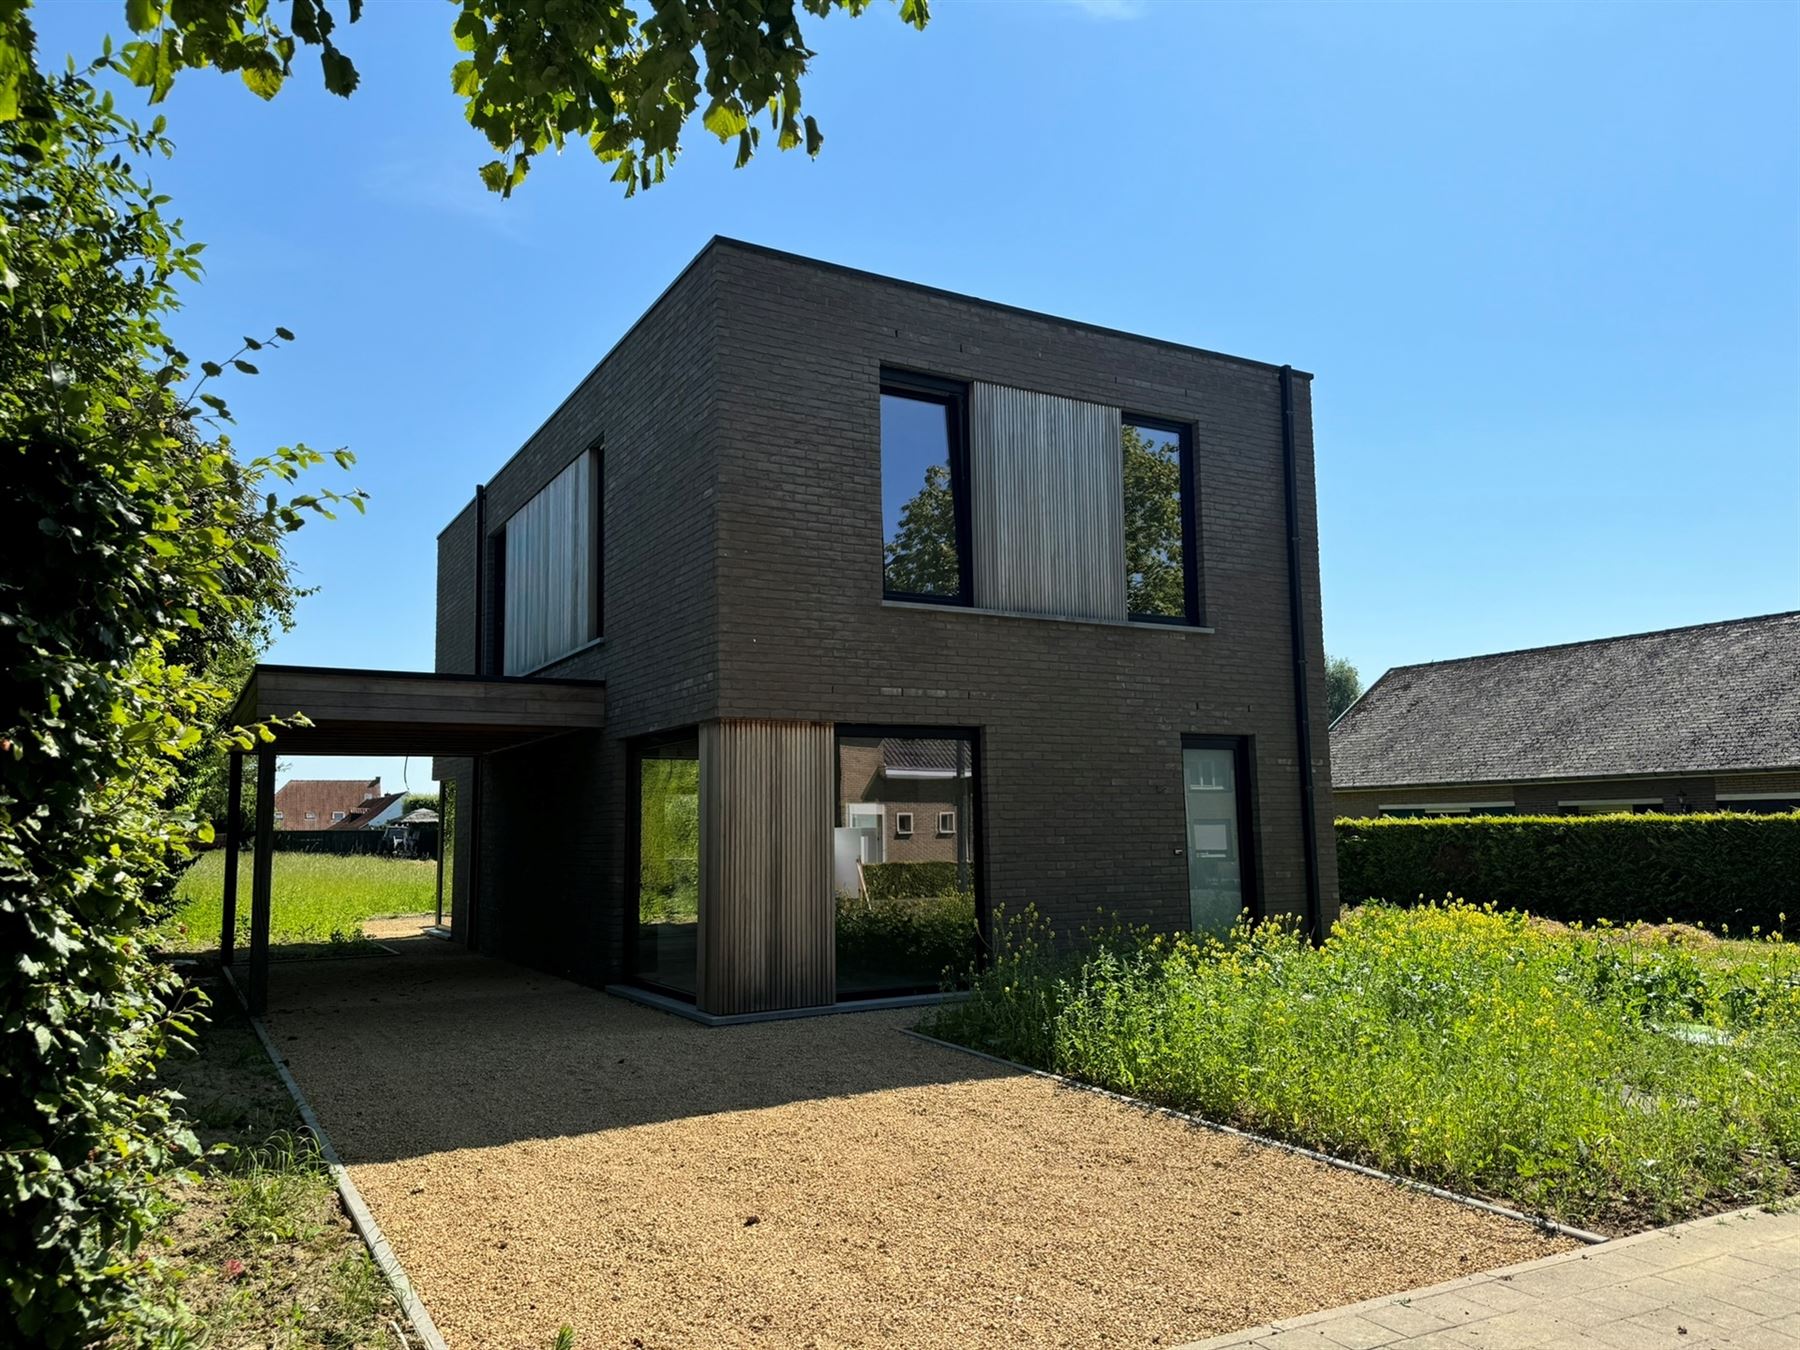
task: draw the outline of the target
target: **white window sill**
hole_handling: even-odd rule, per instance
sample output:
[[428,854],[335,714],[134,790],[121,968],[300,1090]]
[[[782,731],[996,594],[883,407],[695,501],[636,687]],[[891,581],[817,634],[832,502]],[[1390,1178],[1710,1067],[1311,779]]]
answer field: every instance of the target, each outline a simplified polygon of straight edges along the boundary
[[963,614],[1054,623],[1168,632],[1186,634],[1213,634],[1216,630],[1210,626],[1054,615],[990,609],[961,605],[890,599],[884,598],[881,605],[886,608],[946,614]]

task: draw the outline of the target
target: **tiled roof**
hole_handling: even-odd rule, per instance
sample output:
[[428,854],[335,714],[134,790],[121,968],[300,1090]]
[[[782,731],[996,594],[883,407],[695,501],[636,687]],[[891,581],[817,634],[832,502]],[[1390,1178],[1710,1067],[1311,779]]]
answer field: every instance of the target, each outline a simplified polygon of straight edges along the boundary
[[290,780],[276,790],[273,808],[283,816],[276,826],[282,829],[324,829],[331,825],[333,811],[350,812],[361,808],[369,795],[381,793],[380,778],[368,780]]
[[928,773],[955,776],[959,771],[966,776],[970,770],[970,752],[961,741],[952,738],[930,739],[908,738],[884,738],[880,744],[884,771],[907,773]]
[[389,793],[362,803],[348,813],[345,819],[331,824],[327,827],[334,830],[353,830],[363,828],[367,823],[405,795],[404,793]]
[[1346,789],[1800,768],[1800,616],[1797,612],[1391,669],[1333,724],[1330,734],[1333,785]]

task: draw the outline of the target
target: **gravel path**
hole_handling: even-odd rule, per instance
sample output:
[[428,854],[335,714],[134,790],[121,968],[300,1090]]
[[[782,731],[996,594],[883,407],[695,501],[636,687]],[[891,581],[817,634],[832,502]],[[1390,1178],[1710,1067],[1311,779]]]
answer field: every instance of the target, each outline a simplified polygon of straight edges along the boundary
[[424,938],[398,940],[399,961],[326,961],[279,969],[272,986],[271,1030],[453,1350],[546,1350],[561,1323],[572,1324],[581,1350],[615,1347],[1062,1346],[1169,1345],[1440,1281],[1567,1248],[1527,1227],[1066,1089],[897,1034],[916,1013],[876,1013],[710,1029]]

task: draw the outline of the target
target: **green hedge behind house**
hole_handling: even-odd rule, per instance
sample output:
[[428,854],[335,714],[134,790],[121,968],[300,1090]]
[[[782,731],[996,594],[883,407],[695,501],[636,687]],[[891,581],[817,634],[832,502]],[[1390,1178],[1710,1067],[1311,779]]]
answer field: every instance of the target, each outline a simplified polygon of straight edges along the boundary
[[936,897],[957,891],[957,863],[945,861],[926,861],[922,862],[895,862],[863,865],[863,877],[867,894],[871,900]]
[[1784,915],[1800,930],[1800,815],[1721,814],[1342,819],[1336,825],[1341,898],[1347,904],[1378,898],[1400,905],[1451,894],[1469,901],[1519,909],[1558,921],[1687,922],[1747,935],[1753,927],[1768,932],[1785,926]]

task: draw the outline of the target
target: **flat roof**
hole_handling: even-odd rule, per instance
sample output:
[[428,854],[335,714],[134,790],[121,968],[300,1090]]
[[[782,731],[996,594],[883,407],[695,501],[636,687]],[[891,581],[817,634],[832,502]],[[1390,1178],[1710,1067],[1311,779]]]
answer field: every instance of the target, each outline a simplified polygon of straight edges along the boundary
[[239,726],[302,715],[311,725],[275,727],[271,749],[282,755],[330,754],[419,755],[458,758],[498,752],[567,733],[602,729],[605,724],[605,686],[598,681],[259,664],[254,668],[233,709],[231,719]]

